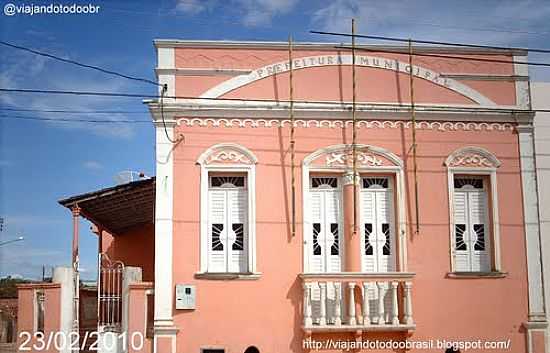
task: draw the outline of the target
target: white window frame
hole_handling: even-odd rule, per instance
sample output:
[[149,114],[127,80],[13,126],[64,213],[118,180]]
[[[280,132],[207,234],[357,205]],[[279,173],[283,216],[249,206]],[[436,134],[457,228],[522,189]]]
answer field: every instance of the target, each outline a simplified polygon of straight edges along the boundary
[[[502,272],[500,244],[498,200],[497,185],[497,170],[501,163],[492,153],[480,147],[468,146],[456,150],[448,156],[445,162],[447,167],[448,183],[448,187],[450,238],[450,267],[452,273],[457,273],[455,261],[455,253],[456,243],[455,239],[454,202],[454,180],[456,175],[466,175],[483,177],[487,178],[488,186],[486,189],[488,204],[487,214],[490,215],[489,224],[490,249],[489,249],[491,267],[490,272]],[[476,158],[471,166],[460,165],[469,163],[458,163],[458,159],[471,157]],[[475,161],[479,162],[477,167]],[[471,272],[474,273],[483,273],[481,272]]]
[[[407,235],[405,185],[403,162],[397,155],[386,149],[380,147],[362,144],[356,144],[356,151],[364,151],[384,158],[394,165],[384,166],[357,166],[357,171],[361,178],[370,174],[377,175],[382,174],[392,178],[395,183],[395,200],[394,211],[396,216],[394,221],[396,232],[395,236],[397,248],[397,253],[395,258],[397,271],[402,272],[408,272],[407,255]],[[302,165],[303,238],[303,273],[311,273],[310,269],[308,248],[311,244],[312,224],[310,216],[310,209],[308,193],[310,188],[309,180],[312,174],[336,174],[340,173],[342,176],[340,180],[344,179],[346,173],[350,171],[349,168],[338,166],[319,166],[314,164],[316,160],[324,155],[328,156],[333,153],[345,151],[350,149],[352,145],[346,144],[338,144],[319,149],[304,158]],[[345,245],[341,247],[342,264],[344,264],[346,255],[345,250]],[[345,243],[345,236],[343,232],[342,237],[344,245]]]
[[200,185],[200,234],[201,238],[200,243],[200,269],[198,274],[222,274],[225,272],[208,272],[208,260],[210,251],[208,245],[208,195],[210,180],[211,173],[242,173],[246,175],[246,182],[248,198],[248,246],[247,261],[248,267],[246,271],[238,274],[258,274],[256,267],[256,200],[255,202],[256,169],[257,159],[251,151],[240,145],[232,143],[222,143],[211,147],[201,154],[197,161],[201,168]]

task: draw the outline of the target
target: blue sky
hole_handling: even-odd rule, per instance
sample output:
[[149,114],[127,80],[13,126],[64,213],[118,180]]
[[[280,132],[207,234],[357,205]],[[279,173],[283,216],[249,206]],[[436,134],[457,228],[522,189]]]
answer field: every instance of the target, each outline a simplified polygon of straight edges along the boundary
[[[155,55],[151,40],[158,38],[257,40],[287,40],[289,33],[298,41],[341,41],[341,39],[308,34],[308,30],[348,31],[350,18],[356,17],[359,33],[486,44],[550,48],[550,1],[452,1],[332,0],[328,1],[260,0],[101,1],[91,0],[77,3],[100,5],[99,13],[86,15],[0,15],[0,36],[2,40],[117,71],[154,80]],[[129,113],[103,115],[0,111],[0,214],[5,220],[0,242],[23,234],[25,241],[0,247],[0,276],[13,275],[40,278],[42,266],[70,264],[71,221],[70,212],[56,203],[58,199],[112,185],[114,175],[121,170],[143,171],[148,175],[154,175],[154,138],[152,124],[146,123],[82,124],[5,119],[6,116],[22,116],[77,119],[148,120],[147,112],[140,99],[100,98],[21,94],[0,94],[0,108],[24,109],[117,110]],[[0,46],[0,87],[13,88],[104,91],[155,94],[155,86],[102,74]],[[89,223],[81,221],[81,263],[84,279],[94,279],[95,273],[96,238],[89,230]],[[74,4],[70,1],[14,1],[2,1],[2,8],[7,4]],[[530,72],[535,80],[550,80],[550,69],[537,69]],[[532,55],[529,60],[550,62],[544,55]]]

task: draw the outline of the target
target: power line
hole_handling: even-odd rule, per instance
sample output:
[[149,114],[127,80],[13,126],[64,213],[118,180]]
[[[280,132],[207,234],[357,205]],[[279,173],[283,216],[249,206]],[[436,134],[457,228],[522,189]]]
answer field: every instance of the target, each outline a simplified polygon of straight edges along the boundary
[[81,119],[59,118],[50,118],[27,116],[18,116],[20,115],[15,116],[5,115],[0,114],[0,119],[11,119],[30,120],[45,121],[62,122],[66,122],[73,123],[71,122],[84,123],[109,123],[115,124],[126,123],[124,124],[131,123],[152,123],[152,120],[116,120],[94,119]]
[[108,110],[66,110],[62,109],[58,110],[36,109],[30,109],[8,108],[0,108],[0,111],[28,112],[51,113],[74,114],[148,114],[148,112],[138,111],[130,111]]
[[[550,49],[531,48],[513,47],[494,46],[486,45],[464,43],[436,41],[416,39],[411,39],[411,42],[416,43],[425,44],[440,45],[462,47],[478,48],[498,50],[521,50],[540,53],[550,53]],[[370,35],[361,35],[357,34],[356,37],[364,38],[368,39],[389,41],[402,42],[408,42],[410,39],[395,37],[380,36]],[[335,32],[331,32],[319,31],[311,30],[310,33],[316,34],[338,36],[351,37],[351,34]]]
[[[515,64],[533,66],[546,67],[550,67],[550,63],[530,62],[526,61],[504,60],[495,59],[477,58],[468,57],[462,56],[449,55],[426,53],[420,53],[416,52],[410,55],[416,56],[433,57],[437,58],[454,59],[470,61],[486,62],[495,63]],[[405,51],[401,51],[380,49],[356,48],[356,50],[370,52],[390,53],[395,54],[409,55],[409,53]],[[335,48],[340,49],[344,49],[351,50],[351,47],[342,45],[343,46],[335,46]]]
[[41,52],[36,50],[6,42],[4,41],[0,41],[0,44],[16,49],[25,51],[41,56],[46,57],[63,62],[86,68],[96,70],[108,74],[132,80],[148,83],[152,84],[156,86],[163,86],[155,82],[148,79],[137,77],[130,76],[110,70],[104,69],[100,67],[81,63],[73,60],[61,58],[61,57],[52,54]]
[[[91,96],[100,96],[128,98],[160,98],[160,95],[129,93],[102,92],[84,91],[37,90],[35,89],[22,89],[0,88],[0,92],[23,93],[55,94],[68,95]],[[422,106],[416,105],[417,109],[427,112],[469,112],[478,113],[482,112],[491,113],[518,113],[541,112],[550,112],[550,109],[521,109],[480,107],[451,107],[443,105],[436,105]],[[260,99],[228,98],[216,98],[184,96],[165,96],[162,98],[194,100],[197,101],[203,100],[218,101],[232,101],[254,103],[290,103],[290,100]],[[296,101],[295,99],[294,104],[299,103],[330,104],[343,106],[346,109],[350,109],[352,103],[346,102],[304,100]],[[394,112],[397,104],[387,103],[363,103],[369,106],[369,109],[375,108],[381,110],[385,109],[390,112]],[[405,108],[409,108],[409,104],[399,104],[398,106]],[[207,111],[209,110],[216,111],[216,109],[201,109],[201,111]],[[194,111],[197,109],[184,109],[182,111]]]

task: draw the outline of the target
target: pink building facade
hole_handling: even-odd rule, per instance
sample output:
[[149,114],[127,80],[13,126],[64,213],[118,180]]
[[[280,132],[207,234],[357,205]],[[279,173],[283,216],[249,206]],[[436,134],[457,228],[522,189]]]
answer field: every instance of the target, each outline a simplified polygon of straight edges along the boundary
[[[158,59],[157,76],[168,88],[163,102],[148,102],[157,127],[157,168],[155,241],[155,344],[158,352],[255,352],[306,351],[319,342],[407,341],[422,344],[446,340],[460,342],[508,342],[495,351],[545,352],[547,343],[540,254],[540,231],[531,216],[538,213],[533,161],[532,120],[526,67],[511,62],[526,60],[526,52],[428,48],[414,48],[414,53],[448,55],[456,58],[414,56],[411,69],[408,55],[391,53],[403,47],[366,47],[356,52],[356,147],[352,146],[352,58],[349,51],[335,48],[335,44],[297,43],[293,51],[294,173],[291,164],[290,69],[287,43],[216,42],[156,40]],[[412,71],[416,121],[416,162],[412,155],[410,75]],[[463,58],[497,59],[506,63],[474,61]],[[432,351],[432,347],[416,347],[413,351]],[[343,351],[323,344],[325,351]]]
[[[158,58],[156,71],[159,82],[167,86],[160,100],[147,101],[156,128],[156,177],[68,198],[60,201],[77,218],[82,216],[92,222],[98,238],[99,267],[96,309],[98,330],[141,335],[145,338],[139,349],[126,342],[118,351],[166,353],[248,353],[373,351],[378,352],[446,352],[445,343],[453,342],[466,351],[549,353],[533,143],[533,124],[527,67],[516,63],[527,60],[527,52],[414,46],[412,58],[403,47],[360,46],[352,58],[350,51],[328,43],[294,43],[290,66],[288,43],[160,40],[154,42]],[[51,325],[84,330],[82,320],[68,314]],[[19,312],[20,321],[29,327],[37,323],[29,306]],[[37,288],[22,287],[20,300],[32,301]],[[62,301],[82,306],[83,295],[75,300]],[[44,288],[57,293],[57,283]],[[78,245],[78,227],[75,221],[75,238]]]

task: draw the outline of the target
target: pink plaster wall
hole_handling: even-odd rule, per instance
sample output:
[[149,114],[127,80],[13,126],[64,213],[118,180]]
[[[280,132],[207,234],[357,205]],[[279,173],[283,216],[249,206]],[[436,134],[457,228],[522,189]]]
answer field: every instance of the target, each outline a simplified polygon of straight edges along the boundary
[[152,353],[152,337],[148,337],[148,325],[153,324],[150,322],[146,322],[149,316],[145,314],[151,309],[147,307],[147,298],[146,291],[154,289],[154,284],[151,282],[141,282],[137,283],[131,284],[129,288],[129,300],[128,333],[131,337],[136,333],[142,334],[144,338],[143,347],[139,350],[133,348],[137,348],[139,343],[136,337],[134,345],[129,344],[129,353]]
[[34,335],[34,312],[35,290],[43,290],[45,295],[44,308],[45,306],[44,327],[44,336],[47,343],[50,336],[55,334],[60,331],[61,290],[60,284],[36,283],[38,284],[26,284],[18,286],[18,323],[17,332],[18,332],[17,343],[18,349],[26,336],[21,336],[21,332],[28,332],[32,334],[34,338],[24,347],[30,347],[30,352],[45,352],[52,353],[56,352],[54,344],[50,344],[49,349],[39,349],[42,345]]
[[103,242],[102,248],[109,256],[114,261],[122,261],[127,266],[134,266],[142,268],[142,279],[145,281],[154,281],[154,225],[151,223],[137,226],[121,234],[114,236],[105,231],[103,233]]
[[[248,344],[256,344],[263,352],[300,351],[302,337],[301,324],[302,288],[297,275],[302,272],[302,235],[300,223],[295,239],[289,236],[290,175],[288,155],[285,168],[280,164],[288,144],[288,128],[221,128],[185,127],[178,129],[186,135],[186,143],[176,149],[174,160],[175,178],[174,201],[174,283],[193,283],[197,285],[197,311],[174,311],[176,326],[183,328],[178,340],[178,351],[197,351],[201,345],[222,344],[234,352],[242,352]],[[418,156],[421,232],[419,236],[408,236],[408,252],[409,270],[418,273],[413,281],[413,310],[417,328],[413,335],[414,339],[444,338],[471,339],[481,336],[486,339],[512,339],[512,352],[521,351],[525,345],[525,335],[519,329],[527,317],[527,298],[525,249],[521,211],[509,205],[521,205],[521,197],[517,137],[514,132],[446,132],[418,130]],[[248,148],[258,157],[256,190],[257,204],[257,266],[262,275],[258,281],[222,281],[194,280],[194,274],[199,271],[200,232],[199,225],[199,167],[194,163],[199,155],[210,146],[222,142],[235,142]],[[499,197],[502,267],[509,274],[504,279],[450,279],[445,277],[450,270],[450,240],[446,166],[442,163],[453,150],[466,145],[477,145],[495,153],[502,162],[497,174]],[[300,163],[307,154],[326,146],[350,141],[350,131],[325,128],[297,128],[296,132],[297,144],[296,162]],[[397,129],[359,129],[357,142],[383,147],[403,158],[410,146],[410,131]],[[408,218],[414,219],[413,181],[411,177],[411,158],[405,158],[408,172],[407,184]],[[302,205],[301,173],[297,170],[297,205]],[[299,206],[297,217],[299,223],[302,215]]]

